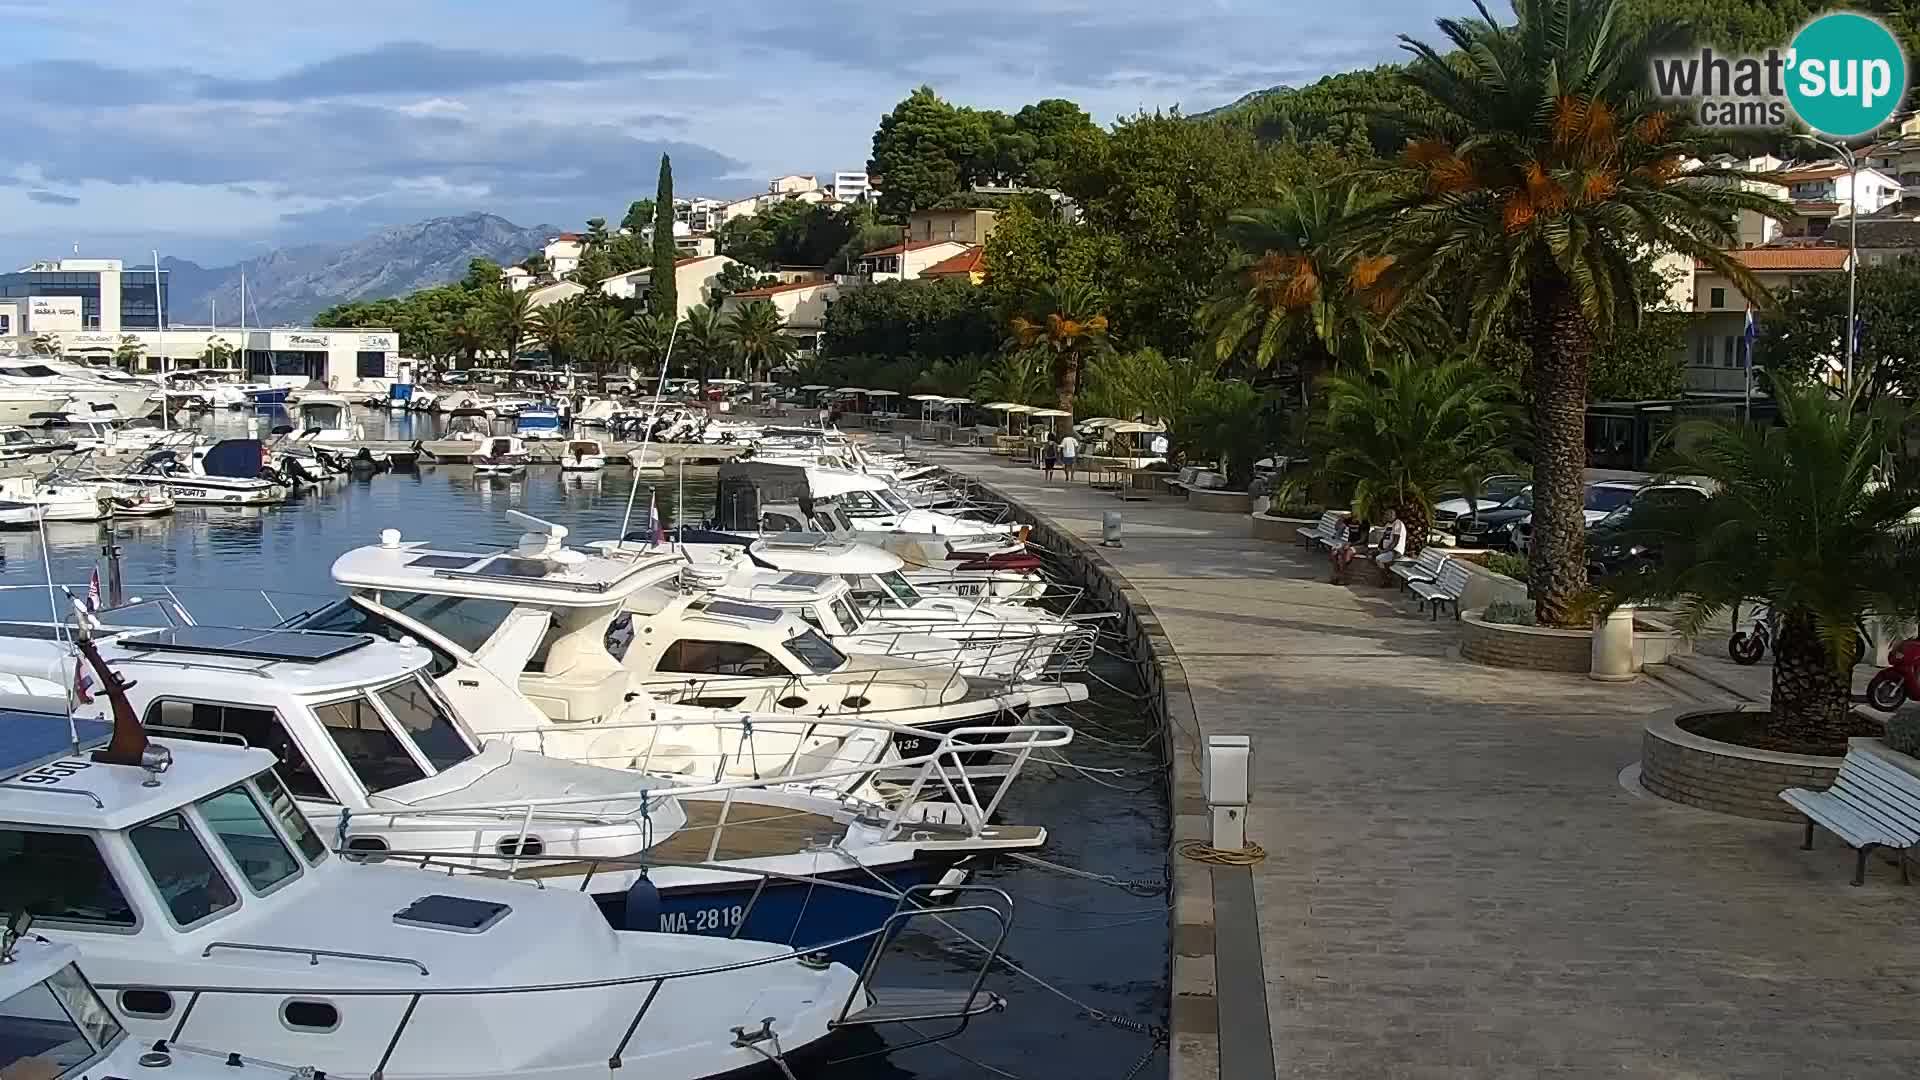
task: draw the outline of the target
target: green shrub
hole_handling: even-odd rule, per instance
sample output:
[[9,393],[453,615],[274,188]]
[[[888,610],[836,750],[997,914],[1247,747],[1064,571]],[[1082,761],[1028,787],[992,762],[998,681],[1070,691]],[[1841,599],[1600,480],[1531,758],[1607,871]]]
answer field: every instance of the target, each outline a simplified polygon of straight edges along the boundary
[[1491,552],[1485,558],[1483,564],[1488,571],[1508,577],[1517,581],[1526,582],[1528,575],[1528,561],[1526,557],[1504,552]]
[[1895,714],[1886,721],[1885,741],[1892,750],[1912,756],[1920,756],[1920,713],[1904,710]]
[[1528,626],[1535,626],[1535,613],[1533,605],[1506,601],[1495,601],[1486,607],[1481,617],[1483,621],[1494,624]]

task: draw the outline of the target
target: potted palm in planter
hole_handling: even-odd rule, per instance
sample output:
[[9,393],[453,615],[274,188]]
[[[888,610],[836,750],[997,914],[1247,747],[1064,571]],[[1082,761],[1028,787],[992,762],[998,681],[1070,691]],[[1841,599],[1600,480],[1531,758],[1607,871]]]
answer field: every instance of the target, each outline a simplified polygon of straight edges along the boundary
[[[1679,629],[1697,635],[1734,604],[1752,601],[1768,604],[1775,626],[1770,703],[1765,711],[1696,713],[1673,718],[1696,749],[1715,741],[1764,752],[1733,756],[1764,762],[1768,756],[1815,761],[1844,754],[1850,736],[1878,734],[1878,723],[1853,712],[1853,668],[1860,658],[1859,630],[1870,617],[1895,626],[1911,617],[1915,598],[1915,542],[1920,539],[1920,461],[1908,454],[1901,435],[1911,410],[1886,400],[1865,407],[1852,397],[1836,399],[1817,386],[1776,388],[1780,420],[1774,427],[1720,421],[1680,424],[1664,466],[1671,472],[1705,477],[1714,488],[1704,500],[1652,502],[1633,511],[1621,539],[1660,553],[1657,562],[1600,582],[1607,606],[1647,600],[1676,603]],[[1771,801],[1772,778],[1755,781],[1756,792]]]

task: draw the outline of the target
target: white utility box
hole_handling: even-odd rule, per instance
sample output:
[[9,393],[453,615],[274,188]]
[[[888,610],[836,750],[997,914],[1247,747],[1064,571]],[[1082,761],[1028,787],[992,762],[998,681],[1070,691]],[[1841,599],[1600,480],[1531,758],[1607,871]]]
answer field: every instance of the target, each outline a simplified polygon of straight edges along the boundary
[[1203,786],[1211,817],[1211,847],[1224,850],[1238,850],[1246,847],[1245,818],[1251,792],[1251,739],[1245,735],[1214,735],[1208,737],[1203,764]]

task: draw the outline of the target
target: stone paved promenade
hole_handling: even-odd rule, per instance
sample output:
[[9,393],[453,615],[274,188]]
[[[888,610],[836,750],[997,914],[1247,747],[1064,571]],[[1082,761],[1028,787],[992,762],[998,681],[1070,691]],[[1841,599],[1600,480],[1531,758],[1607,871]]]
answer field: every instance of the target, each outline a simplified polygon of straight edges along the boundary
[[1902,888],[1891,866],[1875,865],[1864,888],[1849,887],[1850,858],[1833,840],[1802,853],[1797,828],[1725,818],[1628,793],[1617,776],[1637,759],[1645,715],[1681,703],[1661,687],[1482,669],[1453,657],[1454,627],[1417,616],[1389,590],[1328,585],[1324,564],[1290,545],[1250,539],[1244,516],[1195,513],[1173,498],[1129,503],[973,452],[941,452],[935,459],[1000,487],[1078,535],[1097,540],[1102,511],[1123,511],[1125,547],[1104,552],[1151,604],[1183,663],[1204,731],[1253,735],[1258,783],[1249,831],[1271,854],[1254,875],[1275,1057],[1282,1077],[1432,1077],[1887,1078],[1920,1075],[1920,889]]

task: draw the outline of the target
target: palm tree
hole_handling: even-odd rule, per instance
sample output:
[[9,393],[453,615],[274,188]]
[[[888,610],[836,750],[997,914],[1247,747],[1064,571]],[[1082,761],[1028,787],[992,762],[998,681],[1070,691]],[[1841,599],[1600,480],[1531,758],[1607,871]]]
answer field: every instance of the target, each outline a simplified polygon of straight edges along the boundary
[[475,366],[478,354],[489,346],[495,338],[495,332],[484,311],[478,308],[473,308],[466,311],[449,329],[449,340],[454,349],[465,361],[464,367],[469,368]]
[[626,351],[654,377],[674,346],[676,323],[670,316],[643,312],[629,316],[626,323]]
[[526,339],[534,310],[531,299],[525,291],[502,290],[491,295],[487,303],[487,313],[499,336],[498,340],[510,365],[522,343]]
[[1053,283],[1043,287],[1030,301],[1028,312],[1011,319],[1012,338],[1019,347],[1041,349],[1050,359],[1058,407],[1071,412],[1082,369],[1090,358],[1104,354],[1111,348],[1108,338],[1108,318],[1104,313],[1105,299],[1097,289],[1083,283]]
[[1410,554],[1426,544],[1433,505],[1467,473],[1492,471],[1507,464],[1522,421],[1514,387],[1481,365],[1464,359],[1429,364],[1402,358],[1365,373],[1327,375],[1323,380],[1326,409],[1320,428],[1325,475],[1339,488],[1351,487],[1355,512],[1371,520],[1390,508],[1407,524]]
[[712,362],[724,352],[726,345],[726,337],[716,313],[704,303],[690,308],[678,331],[680,342],[678,348],[685,350],[691,362],[697,365],[701,396],[704,401]]
[[566,297],[536,309],[529,318],[529,332],[541,342],[551,361],[558,364],[566,363],[581,326],[583,306],[578,297]]
[[210,338],[203,349],[200,359],[203,366],[210,368],[226,368],[234,357],[236,351],[219,338]]
[[577,344],[581,353],[595,368],[600,393],[605,395],[609,371],[626,349],[628,338],[625,312],[609,303],[586,308],[579,321]]
[[1224,231],[1238,252],[1214,300],[1202,310],[1201,321],[1214,363],[1225,364],[1252,338],[1251,364],[1264,370],[1282,358],[1293,359],[1300,374],[1303,400],[1309,383],[1337,364],[1372,366],[1378,353],[1444,343],[1447,327],[1424,293],[1398,304],[1385,274],[1395,260],[1387,255],[1361,256],[1347,250],[1349,232],[1365,207],[1359,183],[1344,180],[1331,185],[1295,187],[1276,205],[1232,214]]
[[51,334],[41,333],[33,338],[31,344],[32,351],[37,355],[44,356],[54,356],[59,354],[60,350],[59,342]]
[[1439,20],[1448,53],[1402,37],[1413,57],[1402,77],[1431,100],[1425,109],[1380,112],[1411,135],[1403,154],[1378,169],[1384,189],[1403,192],[1371,211],[1367,244],[1394,257],[1392,286],[1409,296],[1425,291],[1454,300],[1472,325],[1476,344],[1509,309],[1522,314],[1530,328],[1529,391],[1537,449],[1531,590],[1542,625],[1571,625],[1586,584],[1582,503],[1588,365],[1597,334],[1638,319],[1644,306],[1636,268],[1649,251],[1675,251],[1714,267],[1757,304],[1770,304],[1770,294],[1723,249],[1737,242],[1734,224],[1743,210],[1782,217],[1786,205],[1742,188],[1746,173],[1696,164],[1710,155],[1705,134],[1645,90],[1651,57],[1680,50],[1682,37],[1672,22],[1632,20],[1621,0],[1514,0],[1518,24],[1502,27],[1477,0],[1478,18]]
[[783,331],[783,321],[778,310],[767,300],[756,300],[737,308],[725,321],[724,330],[736,353],[741,356],[756,380],[764,379],[767,370],[792,359],[797,352],[797,343]]
[[1054,381],[1047,364],[1047,355],[1034,350],[1024,350],[1005,354],[997,364],[984,369],[972,384],[972,395],[979,401],[990,403],[1005,402],[1026,405],[1044,405],[1054,390]]
[[[145,351],[139,339],[133,335],[122,335],[113,354],[113,363],[122,370],[130,372],[134,371],[145,357]],[[34,348],[39,352],[37,339]]]
[[1869,615],[1909,622],[1916,611],[1914,545],[1920,534],[1910,515],[1920,503],[1920,462],[1904,451],[1902,427],[1913,415],[1907,407],[1882,400],[1866,408],[1855,398],[1831,401],[1824,387],[1775,387],[1781,422],[1775,426],[1699,421],[1677,427],[1666,467],[1676,474],[1705,477],[1715,488],[1706,499],[1647,501],[1632,508],[1618,541],[1659,550],[1659,563],[1642,573],[1616,575],[1603,582],[1609,603],[1654,599],[1679,600],[1680,630],[1695,634],[1723,609],[1746,600],[1764,600],[1772,611],[1776,630],[1769,728],[1779,736],[1827,748],[1804,752],[1842,754],[1849,733],[1856,630]]

